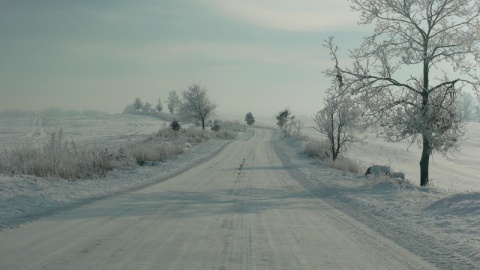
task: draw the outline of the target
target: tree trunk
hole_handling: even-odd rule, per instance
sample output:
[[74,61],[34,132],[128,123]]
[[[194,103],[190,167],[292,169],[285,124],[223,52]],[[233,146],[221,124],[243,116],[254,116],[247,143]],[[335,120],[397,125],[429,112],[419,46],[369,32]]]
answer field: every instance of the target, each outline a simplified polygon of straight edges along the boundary
[[337,157],[338,153],[335,151],[335,147],[333,144],[331,148],[332,154],[332,160],[335,161]]
[[201,118],[202,124],[202,130],[206,129],[205,128],[205,118]]
[[430,124],[428,119],[429,111],[429,66],[430,60],[428,56],[428,40],[425,40],[424,45],[423,52],[424,56],[423,65],[423,78],[422,101],[422,117],[427,127],[423,127],[422,136],[423,143],[422,154],[420,162],[420,186],[427,186],[429,181],[429,160],[431,151],[430,147],[430,141],[431,135]]
[[331,111],[329,117],[331,132],[331,134],[329,134],[330,138],[332,155],[333,162],[337,158],[337,154],[335,150],[336,149],[335,144],[335,135],[334,118],[334,113],[332,112]]
[[420,186],[427,186],[429,182],[429,160],[431,151],[430,148],[430,144],[428,138],[423,137],[423,143],[422,154],[420,162]]

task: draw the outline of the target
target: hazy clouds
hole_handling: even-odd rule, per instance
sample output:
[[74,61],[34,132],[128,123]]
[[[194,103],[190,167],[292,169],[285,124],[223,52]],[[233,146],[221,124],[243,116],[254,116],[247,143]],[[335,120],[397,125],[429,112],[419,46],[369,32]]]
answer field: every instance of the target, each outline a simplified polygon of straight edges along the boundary
[[250,111],[268,116],[288,105],[296,114],[311,114],[322,107],[323,90],[329,85],[321,72],[330,64],[328,53],[322,47],[322,40],[335,33],[339,40],[358,42],[361,34],[356,32],[355,14],[349,10],[347,1],[287,1],[283,0],[255,1],[196,0],[162,1],[1,1],[0,6],[0,109],[12,108],[39,109],[50,107],[60,107],[76,109],[95,109],[119,112],[137,97],[154,104],[158,98],[166,99],[170,90],[181,91],[194,82],[199,82],[207,88],[211,97],[219,103],[218,114],[244,113]]

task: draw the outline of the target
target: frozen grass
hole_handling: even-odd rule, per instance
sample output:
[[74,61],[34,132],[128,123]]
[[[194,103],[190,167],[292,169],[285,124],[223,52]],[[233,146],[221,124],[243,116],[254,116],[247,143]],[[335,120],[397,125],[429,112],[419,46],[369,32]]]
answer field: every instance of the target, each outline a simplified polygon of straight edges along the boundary
[[[95,141],[78,145],[73,141],[67,140],[62,130],[52,133],[42,145],[36,146],[24,143],[0,149],[0,170],[11,175],[15,174],[48,177],[54,176],[69,180],[94,178],[104,176],[107,172],[119,167],[132,167],[138,165],[144,165],[148,162],[163,162],[169,158],[184,153],[186,149],[213,138],[224,139],[235,139],[237,132],[224,129],[217,132],[191,127],[182,130],[176,133],[167,126],[165,126],[145,140],[131,142],[114,149],[110,148],[98,147]],[[228,127],[234,130],[240,130],[236,124],[229,124]]]
[[130,164],[129,158],[121,153],[117,152],[113,152],[107,149],[97,149],[94,142],[92,147],[87,146],[81,149],[72,141],[67,141],[61,129],[60,131],[51,134],[47,141],[41,147],[36,147],[26,144],[17,145],[9,148],[3,147],[0,151],[0,170],[13,174],[33,175],[42,177],[55,176],[70,180],[82,178],[87,178],[95,176],[102,176],[107,172],[117,167]]
[[236,132],[225,130],[220,130],[216,132],[215,131],[214,136],[219,139],[229,140],[234,139],[236,138],[238,133]]
[[346,157],[340,156],[338,156],[337,159],[333,160],[332,159],[328,159],[324,162],[330,167],[339,170],[352,173],[357,174],[361,173],[361,167],[358,163],[358,162],[352,159]]
[[125,148],[128,155],[133,157],[138,165],[144,165],[148,162],[153,162],[155,161],[162,162],[170,157],[178,155],[184,153],[184,149],[180,145],[170,142],[161,142],[152,144],[147,142],[137,142],[129,145]]
[[328,166],[335,169],[347,172],[358,174],[362,172],[362,167],[356,160],[340,155],[335,159],[337,160],[332,160],[331,155],[330,145],[328,141],[324,140],[313,139],[307,136],[303,135],[304,136],[293,138],[302,142],[304,148],[304,152],[307,156],[320,159]]
[[[63,134],[62,129],[58,132],[52,133],[49,139],[40,147],[36,147],[26,144],[14,146],[10,148],[3,147],[0,151],[0,170],[12,174],[32,175],[42,177],[55,176],[70,180],[77,179],[94,178],[99,176],[103,176],[109,171],[115,168],[124,167],[132,167],[136,164],[142,165],[149,161],[163,161],[172,156],[178,155],[184,152],[183,147],[174,142],[166,141],[153,141],[149,140],[145,141],[131,143],[117,150],[113,150],[106,148],[97,148],[95,141],[90,145],[86,145],[79,147],[75,142],[66,140]],[[195,136],[193,140],[198,140]]]
[[153,134],[146,140],[142,142],[138,142],[131,144],[126,147],[126,152],[130,153],[139,165],[143,165],[147,162],[156,161],[162,162],[173,156],[182,154],[186,149],[198,144],[209,140],[213,138],[230,140],[231,139],[236,139],[238,131],[243,131],[246,129],[238,123],[228,122],[223,122],[220,124],[224,125],[220,131],[204,130],[197,127],[191,126],[176,132],[167,126],[165,126],[157,132]]
[[310,157],[318,158],[322,160],[326,159],[330,156],[329,151],[329,145],[327,141],[323,140],[319,140],[309,139],[309,140],[305,142],[305,154]]
[[157,132],[150,136],[149,140],[156,141],[170,141],[174,142],[179,145],[192,144],[197,144],[208,140],[212,138],[212,132],[208,130],[202,130],[201,128],[190,126],[175,133],[173,130],[168,127],[164,127]]
[[191,126],[192,127],[190,127],[183,131],[183,135],[180,131],[179,135],[179,137],[186,141],[188,143],[192,144],[196,144],[201,143],[208,140],[212,138],[212,133],[214,132],[207,130],[205,130]]

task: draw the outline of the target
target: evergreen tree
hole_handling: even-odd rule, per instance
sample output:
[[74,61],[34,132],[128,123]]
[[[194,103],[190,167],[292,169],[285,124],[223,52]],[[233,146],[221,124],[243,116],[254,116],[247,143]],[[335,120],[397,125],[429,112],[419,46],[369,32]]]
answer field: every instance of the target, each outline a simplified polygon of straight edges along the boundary
[[250,112],[246,114],[245,119],[245,120],[249,126],[252,126],[254,124],[255,120],[252,113]]
[[176,138],[177,134],[181,127],[180,123],[175,119],[171,121],[170,127],[174,132]]

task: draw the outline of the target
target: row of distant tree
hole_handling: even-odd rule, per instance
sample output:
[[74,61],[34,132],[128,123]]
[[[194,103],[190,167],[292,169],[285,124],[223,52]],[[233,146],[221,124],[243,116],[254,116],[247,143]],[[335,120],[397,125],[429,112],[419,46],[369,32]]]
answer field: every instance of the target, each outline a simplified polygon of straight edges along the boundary
[[[126,113],[135,113],[152,114],[159,113],[164,111],[164,107],[161,98],[158,99],[155,106],[148,102],[142,102],[141,98],[136,98],[133,103],[126,106],[123,112]],[[170,114],[174,114],[176,109],[180,103],[180,99],[176,91],[170,91],[167,101],[167,107]]]
[[[211,100],[207,93],[207,89],[198,83],[193,84],[188,86],[188,89],[182,91],[179,96],[176,91],[170,91],[167,101],[167,107],[169,111],[173,116],[185,121],[198,121],[204,130],[206,121],[214,116],[216,112],[217,104]],[[124,109],[124,113],[146,114],[151,115],[159,114],[162,115],[163,111],[163,105],[161,99],[159,98],[155,107],[153,107],[149,102],[142,102],[140,98],[136,98],[132,104],[130,104]]]
[[[182,91],[179,96],[176,91],[170,91],[167,101],[167,106],[170,113],[174,117],[171,121],[172,129],[178,128],[179,124],[177,118],[186,121],[191,121],[198,122],[205,130],[206,121],[211,120],[215,116],[217,105],[207,94],[207,89],[198,83],[191,84],[186,90]],[[133,103],[126,106],[124,113],[155,115],[166,116],[163,112],[163,105],[161,99],[159,98],[155,107],[153,107],[149,102],[142,102],[140,98],[136,98]],[[252,126],[255,121],[254,115],[250,112],[245,115],[245,120],[248,125]],[[212,121],[211,126],[212,130],[218,131],[219,127],[217,121]]]

